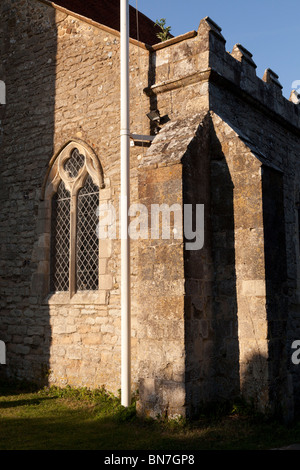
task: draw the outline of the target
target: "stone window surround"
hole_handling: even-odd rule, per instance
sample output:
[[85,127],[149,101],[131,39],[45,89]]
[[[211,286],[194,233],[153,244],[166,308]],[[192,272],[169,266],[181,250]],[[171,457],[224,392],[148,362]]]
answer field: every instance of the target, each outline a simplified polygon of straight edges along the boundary
[[[50,257],[51,235],[51,218],[52,198],[62,180],[64,181],[66,188],[70,191],[71,197],[71,230],[74,234],[76,230],[76,214],[77,194],[85,180],[85,178],[89,173],[94,183],[99,187],[101,199],[101,190],[110,186],[108,179],[104,182],[104,175],[102,166],[98,157],[92,148],[84,142],[78,139],[72,139],[65,144],[60,151],[51,158],[42,188],[40,200],[38,223],[38,240],[36,247],[38,266],[37,271],[33,277],[34,291],[43,298],[43,303],[57,305],[94,304],[103,305],[107,305],[108,292],[112,287],[112,276],[99,271],[99,289],[96,291],[84,291],[76,292],[75,285],[75,244],[76,237],[71,237],[70,258],[70,288],[68,292],[64,292],[50,293]],[[64,168],[64,164],[70,157],[71,153],[76,147],[81,154],[85,156],[85,164],[78,174],[75,180],[69,177]],[[111,250],[111,240],[99,240],[99,261],[103,261],[103,258],[109,258]]]

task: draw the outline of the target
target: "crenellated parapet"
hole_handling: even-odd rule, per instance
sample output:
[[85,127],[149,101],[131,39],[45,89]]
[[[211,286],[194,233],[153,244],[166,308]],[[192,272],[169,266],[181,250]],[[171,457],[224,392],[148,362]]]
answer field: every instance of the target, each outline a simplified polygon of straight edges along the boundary
[[[296,91],[292,91],[290,98],[285,98],[282,93],[282,87],[278,75],[268,67],[262,78],[257,76],[257,66],[251,53],[239,43],[235,44],[231,52],[226,51],[226,40],[222,34],[222,30],[210,17],[205,17],[200,23],[198,30],[154,46],[150,49],[153,57],[152,62],[155,67],[154,82],[144,91],[150,96],[184,88],[188,86],[206,82],[224,87],[253,105],[285,122],[291,128],[296,131],[300,129],[300,99]],[[198,94],[207,94],[207,87],[202,87]]]
[[216,24],[209,18],[205,18],[200,22],[199,31],[207,31],[210,38],[209,43],[210,58],[209,65],[215,73],[228,80],[234,85],[268,108],[277,113],[297,127],[300,125],[299,116],[299,109],[295,106],[295,102],[287,100],[282,94],[282,86],[276,73],[269,68],[267,68],[261,80],[256,74],[256,65],[250,52],[240,44],[235,45],[231,53],[226,51],[224,39],[221,33],[221,28],[217,30],[219,34],[216,34]]

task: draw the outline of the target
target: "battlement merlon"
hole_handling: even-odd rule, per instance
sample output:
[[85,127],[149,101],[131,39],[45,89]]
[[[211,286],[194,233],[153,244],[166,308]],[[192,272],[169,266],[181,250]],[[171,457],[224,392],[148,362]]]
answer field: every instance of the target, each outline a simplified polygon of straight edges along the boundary
[[178,37],[178,43],[176,38],[151,47],[151,51],[155,65],[155,82],[144,90],[147,95],[155,95],[204,81],[228,88],[233,93],[238,94],[255,106],[266,112],[287,125],[293,132],[300,133],[300,111],[299,100],[293,91],[289,99],[285,98],[282,93],[282,86],[276,73],[268,67],[261,79],[256,74],[257,67],[251,53],[239,43],[234,46],[231,53],[225,50],[226,42],[221,29],[210,17],[205,17],[200,22],[198,31],[186,37]]

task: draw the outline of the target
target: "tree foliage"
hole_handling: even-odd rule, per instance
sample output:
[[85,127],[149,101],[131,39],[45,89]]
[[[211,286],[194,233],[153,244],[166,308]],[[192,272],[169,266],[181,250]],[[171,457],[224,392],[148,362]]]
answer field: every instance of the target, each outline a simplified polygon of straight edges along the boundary
[[166,20],[167,19],[163,18],[159,20],[156,20],[155,25],[161,28],[161,32],[157,33],[157,36],[162,42],[167,40],[171,38],[170,34],[171,28],[171,26],[166,26]]

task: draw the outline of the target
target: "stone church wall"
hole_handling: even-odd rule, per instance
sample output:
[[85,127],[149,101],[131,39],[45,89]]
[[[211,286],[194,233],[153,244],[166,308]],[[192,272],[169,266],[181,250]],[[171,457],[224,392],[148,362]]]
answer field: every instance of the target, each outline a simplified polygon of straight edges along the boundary
[[[74,140],[83,141],[92,148],[100,160],[103,168],[105,186],[100,192],[100,203],[111,202],[118,212],[120,187],[119,182],[119,36],[38,1],[14,2],[14,8],[9,1],[1,3],[2,63],[7,89],[7,104],[3,121],[3,135],[1,146],[1,336],[7,345],[7,371],[9,376],[32,380],[49,378],[51,383],[62,385],[106,386],[117,393],[119,386],[120,358],[120,240],[100,240],[100,290],[96,302],[92,295],[76,297],[70,302],[58,294],[49,296],[48,284],[45,280],[49,274],[50,233],[46,229],[41,195],[49,163],[67,142]],[[136,85],[148,82],[148,52],[131,44],[132,114],[132,132],[147,133],[148,119],[146,115],[148,100]],[[137,198],[137,188],[135,166],[141,149],[131,151],[132,165],[132,203]],[[136,264],[132,262],[133,287],[136,274]],[[133,309],[133,337],[135,319]]]
[[[194,408],[207,399],[225,399],[241,393],[263,410],[282,411],[288,418],[299,406],[299,372],[291,360],[291,344],[297,339],[299,303],[298,299],[299,259],[298,217],[297,212],[299,169],[299,106],[284,98],[277,75],[268,68],[262,78],[257,77],[255,63],[250,52],[239,44],[235,45],[231,54],[225,50],[225,40],[218,25],[208,18],[201,21],[197,36],[191,36],[181,44],[170,45],[167,49],[153,48],[156,66],[154,84],[145,91],[172,120],[182,116],[187,131],[190,116],[200,110],[209,110],[207,118],[211,123],[206,145],[197,143],[201,172],[194,167],[195,174],[199,174],[198,185],[211,185],[205,194],[198,194],[195,200],[204,202],[209,214],[205,231],[205,247],[193,271],[185,270],[185,308],[186,406]],[[159,161],[159,156],[165,153],[163,160],[185,157],[166,145],[155,154],[155,148],[163,134],[152,145],[148,164]],[[171,140],[176,141],[176,125],[173,133],[170,127]],[[190,185],[197,193],[197,181]],[[191,301],[188,288],[193,282]],[[182,100],[189,103],[182,109]],[[200,128],[206,121],[199,119]],[[207,294],[206,303],[202,292]]]
[[[131,149],[131,203],[143,204],[150,223],[153,204],[202,205],[204,209],[204,243],[199,250],[187,250],[184,234],[178,236],[173,224],[170,238],[140,238],[131,242],[132,331],[132,388],[140,391],[139,410],[150,415],[194,415],[203,403],[213,400],[228,400],[242,394],[255,402],[260,409],[281,408],[288,417],[299,407],[299,371],[290,361],[290,346],[299,334],[299,250],[297,205],[299,201],[299,106],[283,98],[277,75],[268,68],[262,80],[257,77],[252,55],[238,43],[229,54],[219,27],[207,17],[201,21],[198,31],[150,47],[130,41],[131,129],[132,134],[154,134],[155,128],[145,114],[159,109],[161,118],[160,129],[150,148],[134,145]],[[53,384],[95,387],[103,386],[115,393],[120,387],[120,243],[118,236],[100,241],[99,288],[97,292],[78,292],[70,298],[66,293],[49,293],[51,226],[49,200],[45,197],[52,171],[63,148],[69,143],[83,145],[97,156],[103,171],[104,184],[100,190],[100,203],[111,203],[119,216],[120,176],[119,115],[120,111],[119,60],[120,38],[117,32],[42,1],[32,0],[5,1],[1,2],[1,71],[7,86],[7,105],[1,111],[0,197],[1,201],[0,261],[1,299],[0,339],[7,344],[7,365],[1,371],[6,377],[41,381]]]

